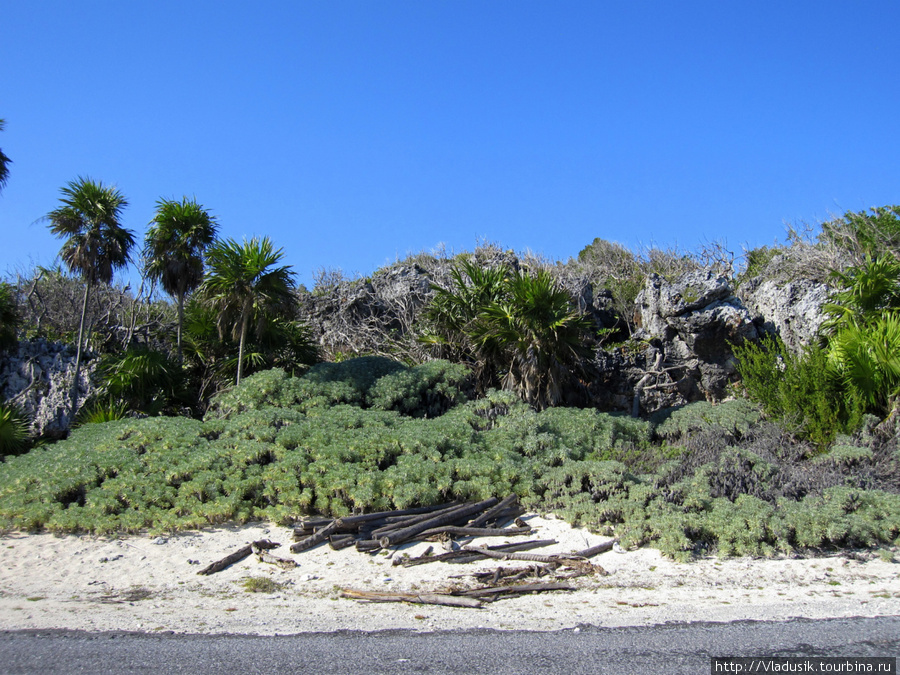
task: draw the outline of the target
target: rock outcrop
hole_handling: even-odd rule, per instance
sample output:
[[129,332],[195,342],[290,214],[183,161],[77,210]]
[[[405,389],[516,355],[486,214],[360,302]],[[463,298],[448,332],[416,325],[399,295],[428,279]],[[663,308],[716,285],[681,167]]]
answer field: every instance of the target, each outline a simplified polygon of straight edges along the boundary
[[750,312],[761,333],[779,335],[787,348],[798,354],[803,347],[810,344],[816,339],[819,329],[826,317],[822,309],[823,305],[827,302],[832,289],[825,284],[816,281],[801,279],[785,283],[757,278],[750,281],[741,288],[740,293],[744,303]]
[[[74,347],[63,343],[38,339],[33,341],[20,340],[17,347],[6,354],[0,361],[1,400],[12,402],[29,417],[31,434],[36,437],[55,438],[63,436],[69,427],[71,411],[70,390],[73,377],[76,357]],[[91,374],[95,366],[88,357],[84,357],[79,376],[79,396],[82,401],[91,392]]]
[[749,311],[735,294],[728,279],[710,272],[694,271],[670,282],[655,274],[649,276],[637,298],[635,321],[638,330],[634,336],[635,340],[649,342],[657,352],[653,356],[653,368],[644,363],[645,371],[660,372],[654,378],[665,380],[651,385],[660,388],[667,386],[675,390],[687,401],[702,399],[718,400],[727,395],[727,386],[736,373],[731,345],[745,340],[758,338],[758,333]]

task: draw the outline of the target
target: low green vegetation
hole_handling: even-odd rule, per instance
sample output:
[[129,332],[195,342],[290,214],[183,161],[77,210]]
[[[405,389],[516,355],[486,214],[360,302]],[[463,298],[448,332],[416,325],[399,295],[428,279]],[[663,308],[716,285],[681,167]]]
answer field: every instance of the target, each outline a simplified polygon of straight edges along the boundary
[[[319,364],[318,338],[303,322],[292,273],[269,239],[215,241],[216,221],[194,200],[161,201],[144,245],[146,275],[159,283],[178,305],[109,287],[112,271],[128,263],[135,238],[117,222],[126,200],[114,189],[82,178],[63,189],[62,206],[48,215],[52,231],[64,239],[61,259],[71,274],[47,269],[15,287],[0,283],[0,349],[11,349],[20,334],[76,341],[76,375],[84,348],[99,354],[93,398],[82,402],[73,386],[76,427],[67,440],[31,448],[27,419],[9,404],[0,407],[0,530],[113,533],[181,530],[225,522],[269,519],[286,524],[307,513],[337,515],[515,494],[531,510],[556,513],[571,523],[616,536],[624,546],[652,545],[679,559],[710,551],[726,555],[767,555],[832,547],[888,548],[900,544],[900,262],[900,206],[848,214],[824,225],[818,240],[748,252],[744,271],[735,277],[734,256],[719,247],[697,254],[651,249],[639,255],[599,238],[566,264],[523,258],[495,247],[434,262],[432,296],[402,321],[371,326],[374,343],[331,345],[345,356]],[[741,398],[723,403],[700,402],[657,413],[647,420],[566,405],[591,405],[592,368],[605,338],[625,339],[635,327],[634,302],[649,273],[669,278],[702,268],[749,283],[758,278],[831,280],[835,289],[819,339],[798,355],[773,338],[734,346]],[[97,212],[92,195],[108,203]],[[322,294],[343,286],[336,279]]]
[[661,414],[651,422],[589,409],[554,408],[536,412],[513,393],[493,390],[479,400],[466,400],[464,373],[444,361],[411,368],[382,358],[369,357],[316,366],[300,378],[276,369],[255,374],[218,398],[203,421],[169,416],[82,425],[66,441],[6,460],[0,482],[0,528],[101,533],[180,530],[229,521],[272,519],[283,524],[311,511],[334,515],[436,503],[451,499],[474,500],[516,493],[529,508],[555,512],[574,524],[616,534],[625,546],[651,544],[681,559],[709,549],[725,554],[768,555],[798,549],[838,546],[891,546],[900,537],[900,501],[895,478],[900,462],[895,449],[865,446],[865,439],[844,436],[825,454],[791,443],[747,401],[695,405]]

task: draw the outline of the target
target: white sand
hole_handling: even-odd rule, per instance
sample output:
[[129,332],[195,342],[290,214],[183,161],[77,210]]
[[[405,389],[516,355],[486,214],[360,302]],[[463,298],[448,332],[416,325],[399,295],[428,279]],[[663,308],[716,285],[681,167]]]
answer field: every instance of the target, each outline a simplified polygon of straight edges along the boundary
[[[115,539],[13,533],[0,538],[0,630],[61,628],[89,630],[164,631],[191,633],[287,634],[310,631],[408,629],[423,631],[473,628],[555,630],[585,625],[628,626],[678,622],[900,615],[900,564],[885,561],[871,552],[799,559],[705,559],[686,564],[671,562],[652,549],[605,553],[592,559],[610,574],[576,579],[577,591],[548,593],[495,601],[478,610],[403,603],[366,603],[340,597],[340,588],[391,591],[437,591],[452,583],[473,585],[472,571],[529,563],[496,562],[460,564],[434,563],[405,568],[393,565],[387,554],[369,555],[350,549],[335,552],[326,546],[291,555],[292,530],[272,525],[254,524],[158,538],[134,536]],[[268,538],[283,545],[271,553],[296,560],[300,566],[289,571],[261,562],[252,556],[212,576],[197,576],[197,571],[252,541]],[[558,553],[582,549],[605,540],[555,519],[533,516],[526,518],[536,530],[531,538],[554,538],[560,544],[533,552]],[[245,592],[241,581],[249,577],[267,577],[285,585],[273,594]],[[429,544],[417,543],[394,554],[420,555]],[[498,544],[503,540],[483,539],[473,543]]]

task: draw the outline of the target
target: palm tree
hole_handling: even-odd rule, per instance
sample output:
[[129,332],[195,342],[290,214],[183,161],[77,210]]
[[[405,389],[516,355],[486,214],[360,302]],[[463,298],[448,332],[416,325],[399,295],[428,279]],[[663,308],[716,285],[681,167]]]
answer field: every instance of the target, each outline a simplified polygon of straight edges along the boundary
[[216,219],[194,200],[189,200],[185,197],[181,202],[162,199],[157,202],[157,211],[146,234],[144,247],[145,273],[150,279],[160,282],[164,291],[176,299],[178,311],[177,344],[178,359],[182,361],[182,334],[184,322],[184,303],[187,295],[198,288],[203,279],[203,253],[214,241],[218,229]]
[[588,319],[576,311],[569,293],[557,285],[552,275],[546,270],[539,270],[534,276],[517,271],[508,279],[508,297],[498,302],[491,303],[479,313],[470,333],[473,342],[478,345],[487,345],[504,355],[506,371],[503,381],[503,388],[517,392],[527,403],[540,410],[560,404],[563,399],[564,387],[571,376],[592,353],[587,338],[591,325]]
[[483,267],[471,260],[463,259],[450,270],[450,286],[446,288],[436,285],[431,286],[436,294],[424,312],[425,327],[419,341],[435,347],[436,356],[469,365],[474,372],[477,390],[482,393],[488,389],[499,384],[497,373],[500,367],[501,349],[489,339],[474,345],[471,339],[472,329],[480,312],[486,307],[502,300],[508,295],[508,281],[511,271],[506,265]]
[[[6,185],[9,175],[8,165],[12,162],[0,149],[0,191]],[[3,131],[5,124],[5,120],[0,118],[0,131]]]
[[134,243],[134,234],[120,224],[121,213],[128,202],[118,190],[86,178],[79,178],[61,189],[62,195],[60,207],[47,214],[52,234],[65,240],[59,254],[69,271],[80,276],[85,284],[76,355],[75,370],[71,393],[72,411],[77,407],[77,392],[89,297],[93,286],[98,283],[110,284],[116,271],[129,263],[129,253]]
[[264,333],[267,322],[276,318],[290,316],[297,306],[297,300],[293,292],[293,273],[288,266],[277,266],[283,256],[282,249],[275,250],[268,236],[261,239],[255,237],[248,242],[239,243],[231,239],[215,243],[207,251],[207,274],[199,290],[205,302],[218,313],[217,325],[220,336],[230,333],[232,339],[239,340],[239,347],[236,385],[242,380],[245,345],[248,332],[252,323],[258,336]]
[[590,322],[575,310],[571,296],[557,284],[550,272],[542,269],[532,275],[503,266],[483,268],[471,261],[465,260],[451,270],[451,286],[447,288],[435,287],[436,295],[424,313],[428,326],[421,341],[442,348],[443,357],[465,362],[473,368],[480,391],[497,384],[514,391],[535,408],[542,409],[562,402],[564,386],[590,353]]

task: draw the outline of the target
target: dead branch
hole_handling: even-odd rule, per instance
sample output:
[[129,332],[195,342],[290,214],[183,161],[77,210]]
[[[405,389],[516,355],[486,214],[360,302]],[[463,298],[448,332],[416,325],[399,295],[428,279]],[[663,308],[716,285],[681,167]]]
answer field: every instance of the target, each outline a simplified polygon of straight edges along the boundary
[[286,569],[294,568],[298,566],[294,560],[277,557],[267,552],[255,543],[251,545],[251,550],[257,557],[260,562],[273,564]]
[[404,593],[400,592],[394,593],[356,590],[352,589],[342,589],[341,596],[346,598],[376,602],[405,602],[421,604],[430,604],[450,606],[454,607],[481,608],[483,604],[475,598],[454,596],[446,594],[419,593]]
[[197,575],[209,575],[225,569],[251,555],[254,546],[261,550],[268,550],[276,548],[281,544],[265,540],[260,540],[246,546],[198,571]]

